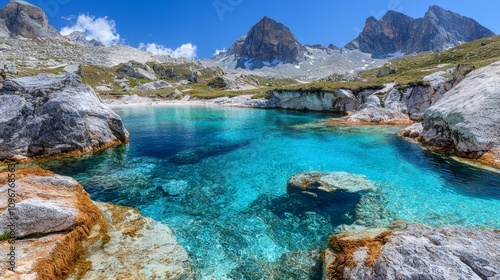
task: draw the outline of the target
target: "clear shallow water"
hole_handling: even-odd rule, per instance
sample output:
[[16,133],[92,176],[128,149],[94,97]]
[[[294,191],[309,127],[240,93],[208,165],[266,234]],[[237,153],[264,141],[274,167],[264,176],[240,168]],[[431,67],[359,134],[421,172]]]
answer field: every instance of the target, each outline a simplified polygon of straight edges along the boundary
[[93,156],[42,163],[43,167],[78,179],[94,199],[138,208],[142,213],[167,224],[173,229],[179,241],[190,254],[195,270],[196,278],[234,279],[310,279],[319,276],[320,268],[315,260],[336,226],[353,223],[357,217],[354,208],[358,201],[337,201],[329,205],[312,208],[286,196],[286,183],[289,177],[298,172],[315,170],[322,171],[343,171],[361,174],[381,186],[376,193],[366,197],[359,207],[365,214],[364,222],[371,226],[399,219],[414,223],[425,223],[433,226],[454,225],[482,228],[500,228],[500,174],[477,169],[427,152],[397,136],[398,127],[378,127],[364,128],[347,127],[327,128],[308,124],[330,116],[324,114],[284,111],[210,107],[149,107],[117,109],[131,135],[129,145],[110,149]]

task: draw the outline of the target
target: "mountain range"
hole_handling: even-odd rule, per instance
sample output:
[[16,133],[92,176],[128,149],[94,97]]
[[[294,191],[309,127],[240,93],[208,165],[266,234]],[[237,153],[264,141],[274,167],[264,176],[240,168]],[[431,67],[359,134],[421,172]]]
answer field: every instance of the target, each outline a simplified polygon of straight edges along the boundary
[[383,57],[390,56],[397,53],[409,54],[430,51],[441,51],[463,43],[486,37],[495,35],[492,31],[484,27],[474,20],[436,6],[431,6],[423,18],[419,18],[415,19],[404,14],[394,11],[388,11],[379,21],[372,17],[368,18],[363,30],[360,35],[344,47],[348,49],[357,49],[363,52]]
[[[203,62],[211,66],[218,66],[227,70],[250,71],[257,75],[273,75],[318,78],[336,73],[343,74],[347,72],[359,71],[383,65],[388,57],[400,54],[410,54],[428,51],[440,51],[473,40],[494,35],[494,33],[474,20],[436,6],[431,6],[423,18],[416,19],[395,11],[389,11],[379,20],[372,17],[367,19],[364,29],[357,37],[342,48],[338,48],[332,45],[326,47],[319,45],[303,45],[289,28],[267,16],[263,18],[244,35],[237,39],[230,48]],[[0,37],[62,40],[89,47],[102,47],[101,43],[95,40],[87,40],[84,32],[76,32],[63,37],[49,22],[43,10],[23,0],[12,0],[0,10]]]

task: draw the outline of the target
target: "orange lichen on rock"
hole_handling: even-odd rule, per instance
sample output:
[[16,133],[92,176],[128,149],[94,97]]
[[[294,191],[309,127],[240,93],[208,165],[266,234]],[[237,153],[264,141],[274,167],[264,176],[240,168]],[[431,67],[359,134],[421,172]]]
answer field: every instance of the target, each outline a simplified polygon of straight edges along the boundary
[[359,264],[355,259],[354,254],[358,251],[363,250],[367,250],[363,265],[366,267],[373,267],[380,256],[382,246],[387,243],[392,233],[391,231],[383,231],[374,236],[360,237],[349,234],[341,234],[330,237],[328,241],[329,249],[333,254],[333,261],[327,266],[327,275],[330,280],[344,279],[344,273],[345,269],[352,269]]
[[350,120],[344,117],[345,118],[332,118],[327,120],[326,123],[327,126],[344,125],[404,125],[413,124],[414,122],[415,121],[407,120],[400,120],[388,121],[370,122],[366,121]]
[[496,148],[491,150],[482,156],[478,159],[479,162],[487,165],[496,168],[500,169],[500,148]]
[[[46,232],[39,238],[31,238],[16,240],[16,246],[18,253],[17,265],[18,269],[15,273],[8,272],[1,275],[6,279],[16,279],[23,274],[36,275],[36,279],[61,279],[73,272],[80,258],[86,251],[82,243],[87,239],[93,227],[104,223],[101,211],[90,199],[89,195],[85,192],[82,186],[72,179],[56,175],[49,171],[36,168],[19,169],[15,172],[17,185],[16,189],[19,194],[16,203],[18,204],[24,200],[35,199],[38,206],[43,207],[46,202],[49,208],[55,202],[77,213],[71,225],[66,230],[55,232]],[[0,184],[5,184],[7,173],[0,173]],[[39,223],[46,223],[42,219]],[[21,207],[19,211],[24,211]]]

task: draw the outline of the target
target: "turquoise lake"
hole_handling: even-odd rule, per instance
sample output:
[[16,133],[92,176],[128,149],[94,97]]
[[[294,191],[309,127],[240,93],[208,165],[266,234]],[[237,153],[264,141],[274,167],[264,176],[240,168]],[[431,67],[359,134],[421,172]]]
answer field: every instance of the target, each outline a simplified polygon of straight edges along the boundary
[[[95,200],[135,207],[144,214],[168,225],[191,256],[195,279],[317,279],[321,272],[321,264],[317,261],[320,251],[327,246],[327,239],[339,225],[349,225],[359,218],[358,224],[370,226],[386,225],[394,220],[403,220],[410,223],[423,223],[433,226],[458,225],[474,228],[500,229],[500,174],[475,168],[424,150],[398,136],[399,127],[380,126],[366,127],[326,127],[316,122],[333,116],[324,113],[199,106],[167,106],[163,107],[135,107],[114,109],[122,118],[130,134],[130,144],[81,158],[41,163],[42,167],[73,177],[80,182]],[[289,197],[286,192],[286,181],[295,173],[314,170],[325,172],[341,171],[364,175],[378,185],[378,190],[363,197],[362,201],[338,201],[311,207]]]

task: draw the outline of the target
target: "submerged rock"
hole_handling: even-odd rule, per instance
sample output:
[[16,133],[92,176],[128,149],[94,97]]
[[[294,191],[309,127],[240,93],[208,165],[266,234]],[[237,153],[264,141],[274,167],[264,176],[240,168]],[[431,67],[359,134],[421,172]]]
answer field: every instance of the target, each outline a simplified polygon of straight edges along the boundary
[[295,174],[288,180],[287,187],[287,192],[290,194],[297,194],[320,199],[329,199],[331,195],[335,195],[336,192],[353,193],[374,191],[376,187],[374,183],[367,180],[364,176],[352,174],[344,172],[339,172],[325,173],[313,171],[311,172],[307,172]]
[[64,75],[44,75],[6,80],[0,92],[0,160],[11,159],[16,156],[30,157],[51,156],[62,154],[78,154],[87,153],[114,145],[121,144],[127,142],[129,135],[123,125],[121,118],[105,105],[90,87],[82,84],[81,78],[73,74]]
[[500,233],[496,231],[490,231],[472,230],[460,227],[453,227],[436,229],[421,225],[410,225],[405,229],[390,231],[373,229],[359,232],[349,232],[333,236],[329,240],[329,246],[324,253],[324,266],[323,279],[449,279],[497,279],[500,275],[500,260],[497,255],[500,250]]
[[[38,169],[23,169],[16,172],[16,193],[21,195],[16,197],[16,214],[17,222],[15,231],[10,233],[11,229],[6,227],[10,222],[5,220],[9,212],[6,200],[0,200],[0,232],[9,237],[28,237],[15,240],[16,267],[15,272],[4,269],[0,270],[0,278],[5,279],[118,279],[122,277],[129,279],[186,279],[191,274],[191,266],[186,252],[177,242],[172,232],[168,227],[149,218],[143,217],[134,209],[102,203],[94,204],[81,185],[72,178],[56,175],[49,171]],[[7,173],[0,173],[0,194],[7,196]],[[8,239],[0,241],[0,254],[5,256],[10,253],[11,244]]]

